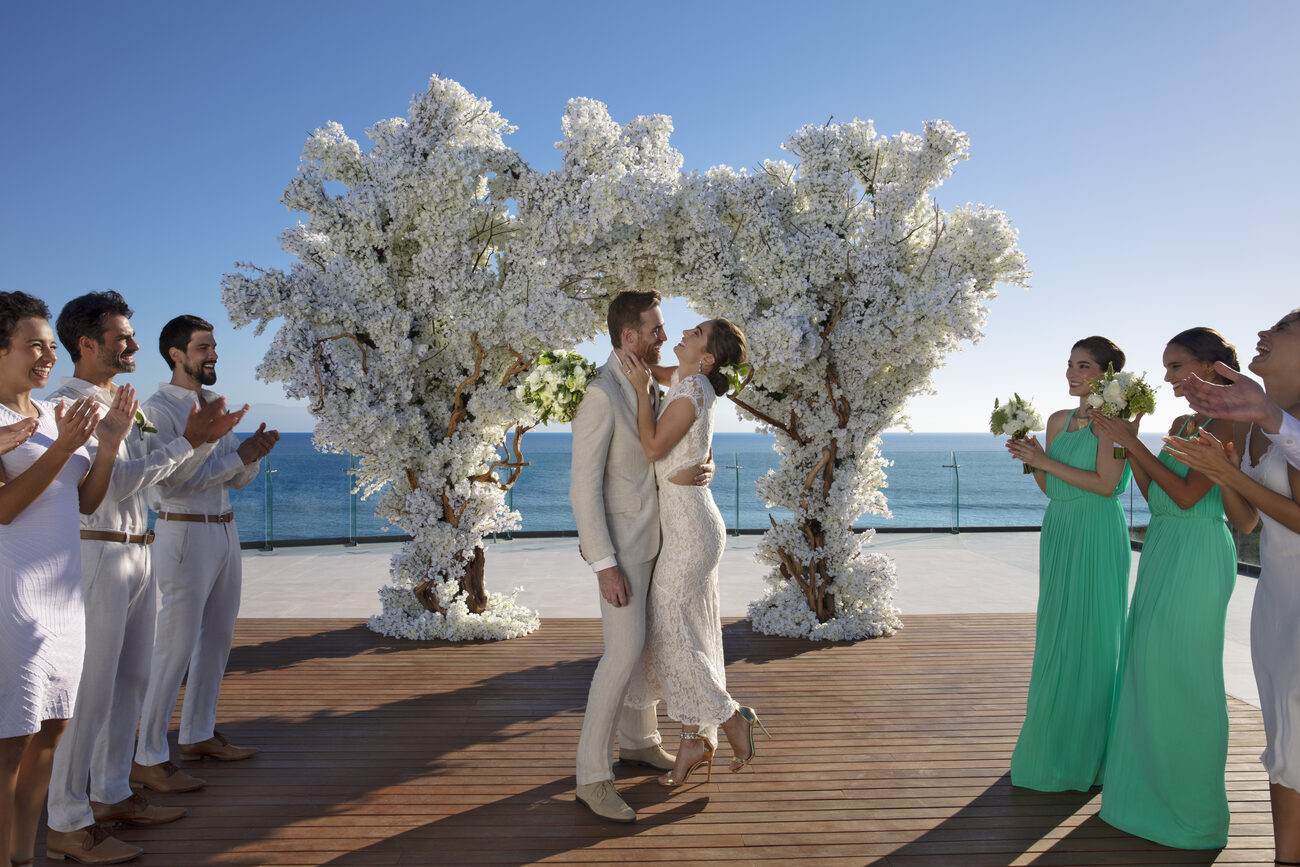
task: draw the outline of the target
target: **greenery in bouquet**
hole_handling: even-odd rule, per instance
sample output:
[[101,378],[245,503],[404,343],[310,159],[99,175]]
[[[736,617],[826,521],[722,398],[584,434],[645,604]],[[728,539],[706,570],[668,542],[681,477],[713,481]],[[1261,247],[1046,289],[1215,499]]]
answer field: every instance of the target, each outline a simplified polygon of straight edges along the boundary
[[[1029,402],[1020,397],[1018,393],[1013,393],[1013,397],[1002,404],[996,397],[993,411],[990,421],[990,429],[993,434],[1009,436],[1015,439],[1023,439],[1032,431],[1042,430],[1044,426],[1042,417]],[[1033,473],[1033,468],[1027,464],[1023,464],[1023,474]]]
[[578,353],[559,350],[550,350],[542,352],[532,370],[516,393],[537,415],[538,423],[556,422],[566,423],[572,420],[588,384],[598,374],[595,364]]
[[[1101,379],[1094,381],[1086,401],[1090,408],[1109,417],[1128,419],[1140,414],[1151,414],[1155,409],[1155,397],[1153,389],[1143,376],[1127,371],[1115,372],[1112,365],[1108,364],[1106,372]],[[1113,453],[1117,459],[1127,457],[1127,450],[1117,444]]]

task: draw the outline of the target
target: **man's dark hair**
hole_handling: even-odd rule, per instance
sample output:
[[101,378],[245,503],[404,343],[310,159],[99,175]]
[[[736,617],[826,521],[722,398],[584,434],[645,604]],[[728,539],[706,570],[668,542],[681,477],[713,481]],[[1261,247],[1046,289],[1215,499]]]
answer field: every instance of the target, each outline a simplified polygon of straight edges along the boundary
[[104,322],[109,316],[120,315],[129,319],[134,313],[118,292],[109,290],[101,292],[92,292],[73,299],[66,304],[58,316],[56,328],[59,339],[69,353],[71,359],[75,364],[80,358],[79,339],[84,336],[100,343],[105,327]]
[[0,292],[0,348],[8,349],[17,323],[23,318],[38,318],[49,320],[49,308],[42,300],[21,291]]
[[653,290],[645,291],[624,291],[619,293],[610,304],[607,314],[607,324],[612,345],[617,349],[621,348],[621,333],[626,328],[640,328],[642,313],[659,303],[661,299],[660,292]]
[[159,340],[159,351],[171,370],[175,368],[175,363],[169,353],[169,349],[176,348],[184,354],[193,334],[200,331],[213,331],[213,325],[202,318],[191,315],[185,314],[174,318],[165,324],[161,332]]

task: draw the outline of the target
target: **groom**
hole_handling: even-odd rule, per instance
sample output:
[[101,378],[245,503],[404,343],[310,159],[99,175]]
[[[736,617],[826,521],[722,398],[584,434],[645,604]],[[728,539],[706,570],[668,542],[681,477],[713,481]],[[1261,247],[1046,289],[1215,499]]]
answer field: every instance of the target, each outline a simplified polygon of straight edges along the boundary
[[[638,709],[623,707],[624,694],[640,658],[645,635],[647,591],[660,546],[657,488],[653,466],[644,453],[637,431],[637,392],[628,380],[616,351],[658,365],[661,347],[666,340],[658,291],[623,291],[611,302],[606,319],[615,351],[587,390],[572,424],[572,459],[570,497],[582,555],[597,575],[601,599],[604,651],[592,680],[577,755],[576,798],[598,816],[616,822],[635,822],[636,815],[614,788],[610,756],[617,729],[621,761],[666,770],[673,768],[674,757],[662,748],[654,706]],[[712,460],[700,465],[697,484],[707,484],[714,472]]]

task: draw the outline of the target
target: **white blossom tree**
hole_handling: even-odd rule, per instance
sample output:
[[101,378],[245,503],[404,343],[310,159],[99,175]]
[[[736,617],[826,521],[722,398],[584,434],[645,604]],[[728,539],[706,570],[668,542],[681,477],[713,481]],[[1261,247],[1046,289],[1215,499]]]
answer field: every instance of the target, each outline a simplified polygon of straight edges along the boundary
[[[600,332],[608,302],[624,288],[652,288],[738,322],[749,338],[755,373],[735,402],[776,433],[781,468],[759,482],[760,494],[794,514],[768,531],[759,551],[773,566],[769,593],[750,607],[755,628],[786,635],[844,639],[891,633],[898,626],[892,566],[884,556],[865,553],[851,523],[865,511],[886,512],[878,437],[959,341],[976,338],[996,282],[1023,283],[1028,273],[1004,215],[978,206],[941,213],[929,196],[965,154],[966,138],[942,122],[929,123],[922,137],[877,138],[868,122],[803,128],[785,144],[799,164],[769,163],[753,174],[722,168],[684,177],[666,116],[638,118],[620,127],[595,100],[573,99],[565,112],[561,168],[537,173],[502,141],[511,128],[482,100],[437,75],[412,102],[409,116],[374,124],[367,152],[333,123],[312,134],[282,201],[308,221],[284,232],[281,245],[299,260],[288,273],[246,265],[223,280],[223,297],[237,326],[283,320],[258,375],[284,384],[287,396],[313,400],[317,447],[359,456],[357,486],[367,494],[390,484],[376,511],[413,535],[396,557],[373,628],[390,635],[460,639],[514,637],[537,628],[536,614],[483,587],[483,535],[519,526],[503,495],[525,465],[519,441],[533,419],[515,389],[534,359],[544,349],[570,348]],[[509,431],[515,432],[509,458],[498,458]]]

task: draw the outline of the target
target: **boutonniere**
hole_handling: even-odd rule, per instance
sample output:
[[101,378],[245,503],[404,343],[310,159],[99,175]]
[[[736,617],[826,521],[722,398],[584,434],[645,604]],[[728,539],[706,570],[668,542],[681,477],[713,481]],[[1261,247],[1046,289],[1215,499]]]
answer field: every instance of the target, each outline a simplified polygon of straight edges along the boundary
[[158,433],[158,429],[147,420],[143,413],[138,410],[135,413],[134,421],[135,425],[142,434]]

